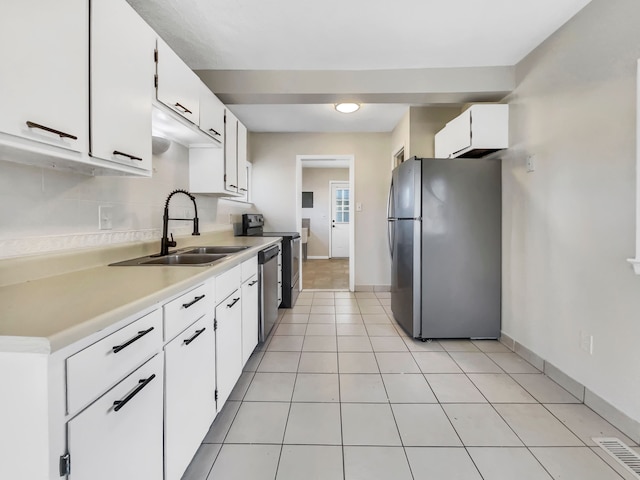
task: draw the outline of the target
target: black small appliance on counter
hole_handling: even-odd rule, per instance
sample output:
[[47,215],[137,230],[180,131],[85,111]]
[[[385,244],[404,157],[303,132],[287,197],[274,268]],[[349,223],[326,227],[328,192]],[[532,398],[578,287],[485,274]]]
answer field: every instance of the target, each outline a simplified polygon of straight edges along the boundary
[[300,245],[301,240],[299,232],[266,232],[263,230],[264,224],[264,216],[261,214],[242,214],[241,236],[282,237],[282,301],[279,308],[291,308],[295,305],[299,292]]

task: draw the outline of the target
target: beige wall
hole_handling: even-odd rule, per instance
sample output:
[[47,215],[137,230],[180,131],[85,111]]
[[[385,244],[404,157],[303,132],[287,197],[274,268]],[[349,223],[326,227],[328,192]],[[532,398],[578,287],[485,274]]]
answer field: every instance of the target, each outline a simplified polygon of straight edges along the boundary
[[313,208],[302,208],[302,218],[310,218],[310,228],[307,246],[307,255],[312,257],[315,256],[321,256],[325,257],[329,256],[329,241],[331,218],[331,200],[329,190],[329,181],[349,181],[349,170],[344,168],[337,169],[323,168],[303,168],[302,173],[302,191],[307,192],[313,192]]
[[405,160],[414,156],[421,158],[433,158],[434,154],[434,142],[435,134],[440,130],[451,120],[461,113],[460,107],[409,107],[406,113],[398,124],[391,133],[391,144],[392,150],[390,158],[404,145]]
[[355,155],[355,188],[353,201],[362,203],[363,211],[355,213],[355,285],[390,285],[390,266],[387,242],[386,203],[391,174],[390,154],[390,133],[315,134],[251,133],[250,140],[254,179],[253,198],[256,208],[265,214],[266,226],[272,230],[299,230],[296,224],[296,197],[295,193],[296,155]]
[[[22,165],[0,161],[0,258],[5,257],[94,246],[105,246],[114,243],[126,243],[143,240],[160,239],[164,204],[169,193],[176,188],[188,189],[188,150],[177,144],[173,144],[165,154],[153,157],[153,178],[95,177]],[[201,231],[215,230],[229,223],[229,214],[236,215],[251,208],[246,204],[223,201],[213,197],[196,195]],[[186,211],[193,216],[192,202],[185,196],[177,195],[171,200],[172,215],[183,217]],[[113,207],[113,229],[107,231],[98,229],[98,210],[101,205]],[[191,230],[191,222],[172,222],[171,227],[175,233],[189,234]]]
[[460,114],[461,108],[427,107],[411,107],[410,112],[410,157],[431,158],[435,157],[434,148],[434,142],[435,134],[443,128],[451,120]]
[[391,133],[391,149],[389,162],[392,166],[393,157],[400,149],[404,147],[404,159],[410,158],[410,108],[408,108],[405,114]]
[[[595,0],[517,66],[517,89],[506,101],[511,105],[511,147],[503,160],[503,330],[513,338],[549,361],[634,419],[640,421],[640,384],[638,370],[640,363],[640,277],[636,276],[625,259],[634,256],[635,229],[636,87],[636,63],[640,55],[640,3],[636,0]],[[580,332],[594,336],[593,356],[580,349]],[[536,172],[526,173],[525,162],[528,155],[534,155]]]

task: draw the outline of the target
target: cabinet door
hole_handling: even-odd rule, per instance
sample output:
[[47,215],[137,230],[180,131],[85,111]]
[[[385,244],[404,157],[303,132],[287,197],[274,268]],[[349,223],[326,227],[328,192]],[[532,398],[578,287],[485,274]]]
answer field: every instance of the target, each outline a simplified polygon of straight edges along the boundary
[[204,83],[200,81],[200,129],[222,144],[224,140],[224,117],[225,109],[224,105]]
[[3,2],[0,19],[0,63],[2,70],[0,77],[0,103],[2,110],[0,117],[0,132],[84,153],[88,151],[88,7],[86,0],[62,0],[53,2],[38,0],[22,0],[18,1]]
[[232,192],[237,193],[238,189],[237,166],[237,154],[238,150],[237,145],[237,134],[238,122],[236,117],[228,110],[226,111],[225,128],[225,190]]
[[246,163],[247,163],[247,129],[239,120],[237,123],[237,178],[238,192],[243,194],[247,192],[248,187]]
[[151,172],[151,111],[154,92],[153,83],[154,68],[153,51],[155,43],[155,36],[152,30],[125,0],[91,0],[91,156],[134,167],[147,172]]
[[163,40],[157,39],[157,99],[165,105],[193,123],[199,125],[200,116],[199,111],[200,85],[201,81],[197,76]]
[[68,446],[71,459],[71,473],[68,478],[72,480],[123,480],[162,479],[163,472],[163,360],[161,355],[156,355],[141,367],[126,378],[67,424]]
[[216,333],[216,379],[218,395],[217,409],[220,410],[226,401],[242,372],[242,326],[241,293],[239,288],[216,307],[217,328]]
[[215,340],[213,314],[206,315],[189,327],[165,347],[165,480],[179,480],[199,447],[215,417],[216,410],[215,399]]
[[469,109],[448,123],[445,128],[447,129],[447,145],[450,156],[455,156],[455,153],[471,146],[471,110]]
[[244,366],[254,350],[258,342],[258,331],[259,327],[258,310],[258,281],[256,275],[242,285],[242,365]]
[[281,303],[283,298],[282,292],[283,288],[282,275],[282,245],[280,242],[279,246],[278,261],[278,305],[279,307]]

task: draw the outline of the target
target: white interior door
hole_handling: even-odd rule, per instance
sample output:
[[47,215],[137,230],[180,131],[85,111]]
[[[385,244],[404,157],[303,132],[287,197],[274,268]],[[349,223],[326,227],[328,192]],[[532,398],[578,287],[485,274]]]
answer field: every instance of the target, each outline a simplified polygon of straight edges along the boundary
[[351,202],[349,184],[348,182],[331,182],[331,242],[330,257],[338,257],[349,258],[349,224],[351,220],[350,215],[350,204]]

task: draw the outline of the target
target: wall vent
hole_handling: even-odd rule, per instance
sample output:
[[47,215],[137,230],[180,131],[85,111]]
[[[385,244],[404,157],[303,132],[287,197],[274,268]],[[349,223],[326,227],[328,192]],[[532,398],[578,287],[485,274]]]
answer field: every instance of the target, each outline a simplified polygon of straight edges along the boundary
[[640,479],[640,456],[619,439],[611,437],[595,437],[591,439],[604,450],[608,454],[612,457],[627,470],[633,474],[636,478]]

